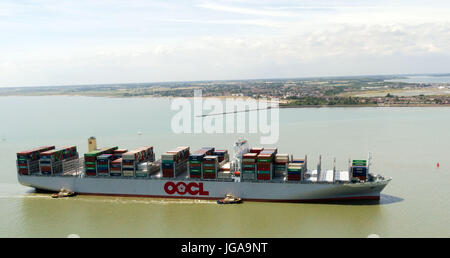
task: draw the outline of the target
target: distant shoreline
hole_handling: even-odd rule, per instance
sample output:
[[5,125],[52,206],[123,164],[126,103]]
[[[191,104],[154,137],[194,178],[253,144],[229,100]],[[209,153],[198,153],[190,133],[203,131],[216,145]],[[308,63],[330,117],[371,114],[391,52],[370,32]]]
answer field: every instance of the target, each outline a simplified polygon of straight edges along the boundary
[[396,104],[386,105],[368,104],[364,105],[358,104],[354,104],[356,105],[280,105],[280,108],[332,108],[336,107],[336,108],[357,107],[450,107],[450,104]]
[[[333,105],[307,105],[283,104],[278,105],[280,109],[299,108],[337,108],[360,107],[450,107],[450,104],[380,104],[361,104]],[[165,99],[182,98],[193,99],[194,97],[163,96],[115,96],[107,95],[103,96],[99,95],[69,94],[9,94],[1,95],[0,93],[0,97],[21,97],[19,96],[28,97],[63,96],[64,97],[89,97],[98,98],[96,97],[105,98],[128,99],[134,99],[132,98],[141,99],[147,98],[152,99]],[[250,97],[242,96],[202,96],[202,98],[207,99],[215,98],[218,99],[224,99],[228,98],[235,99],[251,99],[258,100]]]

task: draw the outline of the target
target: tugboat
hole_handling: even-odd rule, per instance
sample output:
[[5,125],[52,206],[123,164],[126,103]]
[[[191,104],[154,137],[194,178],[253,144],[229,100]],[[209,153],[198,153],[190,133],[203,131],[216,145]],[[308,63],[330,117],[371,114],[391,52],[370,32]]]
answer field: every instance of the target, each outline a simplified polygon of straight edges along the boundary
[[51,197],[54,198],[71,197],[77,195],[74,192],[67,190],[63,188],[64,189],[62,189],[57,193],[52,194]]
[[225,198],[220,200],[217,200],[217,203],[220,204],[235,204],[242,203],[242,199],[237,197],[233,197],[231,194],[227,194]]

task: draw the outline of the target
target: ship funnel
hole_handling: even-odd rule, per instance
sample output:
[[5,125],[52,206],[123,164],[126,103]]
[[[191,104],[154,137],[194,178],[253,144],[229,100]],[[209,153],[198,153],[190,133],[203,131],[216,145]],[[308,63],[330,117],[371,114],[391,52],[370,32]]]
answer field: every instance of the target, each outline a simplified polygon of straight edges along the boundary
[[91,136],[88,140],[88,151],[91,152],[97,149],[97,145],[96,138],[92,136],[92,138]]

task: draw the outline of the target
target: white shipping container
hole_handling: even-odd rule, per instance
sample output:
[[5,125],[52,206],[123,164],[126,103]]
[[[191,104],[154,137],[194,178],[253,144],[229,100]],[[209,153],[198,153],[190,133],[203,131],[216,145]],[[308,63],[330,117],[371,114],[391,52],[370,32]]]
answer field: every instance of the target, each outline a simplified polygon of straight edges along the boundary
[[126,177],[133,177],[134,175],[134,171],[122,171],[122,175]]
[[275,158],[277,162],[288,162],[289,160],[289,155],[287,154],[276,154],[276,158]]
[[301,163],[288,163],[288,169],[290,168],[295,169],[302,168],[303,166],[303,164]]
[[228,172],[219,172],[217,177],[221,179],[227,179],[232,177],[232,173]]
[[246,180],[251,179],[255,179],[255,173],[242,173],[241,176],[242,174],[242,179],[248,179]]
[[174,161],[175,157],[176,154],[170,153],[164,153],[166,154],[162,154],[161,157],[162,160],[173,161]]

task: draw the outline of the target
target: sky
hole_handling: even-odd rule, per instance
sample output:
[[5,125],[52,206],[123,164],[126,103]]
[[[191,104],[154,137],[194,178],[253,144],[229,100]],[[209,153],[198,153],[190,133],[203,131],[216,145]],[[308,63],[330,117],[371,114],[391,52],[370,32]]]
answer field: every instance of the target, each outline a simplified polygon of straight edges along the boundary
[[245,79],[390,74],[429,73],[450,73],[450,1],[385,0],[334,0],[292,0],[231,0],[223,1],[201,0],[69,0],[0,0],[0,87],[66,85],[176,81]]

